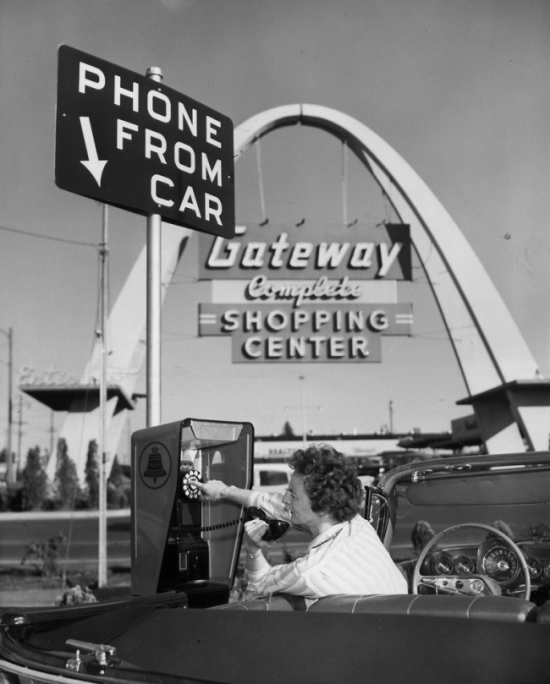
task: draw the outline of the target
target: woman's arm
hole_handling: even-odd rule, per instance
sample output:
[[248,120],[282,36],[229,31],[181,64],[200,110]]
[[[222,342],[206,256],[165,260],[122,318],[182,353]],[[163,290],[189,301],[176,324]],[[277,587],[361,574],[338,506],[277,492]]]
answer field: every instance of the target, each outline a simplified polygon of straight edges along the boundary
[[225,499],[244,506],[249,506],[249,498],[252,492],[248,490],[236,487],[232,485],[227,485],[221,481],[217,480],[210,480],[205,483],[198,481],[193,483],[200,491],[202,495],[206,500],[215,501]]
[[201,492],[204,499],[212,501],[224,500],[228,500],[246,507],[256,506],[262,509],[269,517],[286,521],[290,521],[290,515],[282,502],[283,495],[279,493],[272,493],[256,492],[236,487],[232,485],[228,486],[224,482],[217,480],[210,480],[206,483],[198,482],[193,483]]

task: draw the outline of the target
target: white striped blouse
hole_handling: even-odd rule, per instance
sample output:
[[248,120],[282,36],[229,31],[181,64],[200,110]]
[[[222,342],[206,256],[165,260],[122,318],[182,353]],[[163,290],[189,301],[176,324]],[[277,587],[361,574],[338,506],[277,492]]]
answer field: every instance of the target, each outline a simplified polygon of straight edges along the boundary
[[[287,564],[271,566],[263,555],[253,562],[254,568],[248,570],[248,588],[258,594],[283,592],[314,599],[333,594],[407,594],[407,583],[404,576],[395,564],[370,523],[358,514],[352,520],[336,524],[313,539],[305,556]],[[251,492],[248,505],[260,507],[271,517],[289,521],[289,514],[282,502],[282,495]]]

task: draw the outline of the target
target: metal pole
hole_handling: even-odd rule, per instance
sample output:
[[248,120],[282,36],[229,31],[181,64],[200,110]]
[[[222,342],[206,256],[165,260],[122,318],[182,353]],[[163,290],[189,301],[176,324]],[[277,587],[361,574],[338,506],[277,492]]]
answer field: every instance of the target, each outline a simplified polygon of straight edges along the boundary
[[[146,417],[147,428],[161,423],[161,218],[160,214],[150,214],[147,218],[147,336],[146,343],[146,389],[147,394]],[[162,70],[157,67],[149,67],[146,71],[146,76],[155,81],[162,81]]]
[[341,181],[342,191],[343,222],[344,227],[347,227],[348,223],[347,214],[347,147],[346,142],[344,139],[342,142],[342,177]]
[[8,347],[9,351],[8,374],[8,424],[7,447],[7,477],[6,477],[8,484],[14,484],[16,480],[13,464],[12,451],[12,434],[13,412],[12,389],[13,355],[13,332],[11,326],[8,330]]
[[106,410],[107,401],[106,322],[107,257],[108,253],[107,241],[108,237],[108,206],[103,204],[103,213],[102,242],[100,246],[101,272],[100,323],[100,348],[99,369],[100,373],[99,386],[99,433],[98,456],[99,484],[98,521],[98,587],[104,587],[107,582],[107,538],[106,515]]
[[49,458],[51,458],[53,454],[54,444],[54,412],[52,408],[51,412],[50,423],[50,453]]
[[304,386],[305,376],[299,376],[299,378],[302,382],[301,387],[301,393],[302,415],[302,440],[305,447],[306,444],[306,430],[305,407],[305,391]]
[[16,467],[15,469],[16,473],[21,471],[21,451],[23,428],[23,399],[22,395],[19,395],[19,414],[17,424],[18,424],[17,441],[17,450]]

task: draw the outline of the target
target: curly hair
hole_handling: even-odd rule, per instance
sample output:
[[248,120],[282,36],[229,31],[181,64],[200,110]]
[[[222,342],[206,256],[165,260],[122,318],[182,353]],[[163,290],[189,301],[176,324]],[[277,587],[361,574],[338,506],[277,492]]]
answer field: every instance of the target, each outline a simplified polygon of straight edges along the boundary
[[299,474],[304,476],[304,489],[311,502],[312,511],[318,514],[329,514],[340,523],[352,519],[360,510],[364,494],[362,484],[357,475],[356,464],[328,444],[311,444],[305,450],[301,449],[296,451],[292,456],[289,462],[290,467]]

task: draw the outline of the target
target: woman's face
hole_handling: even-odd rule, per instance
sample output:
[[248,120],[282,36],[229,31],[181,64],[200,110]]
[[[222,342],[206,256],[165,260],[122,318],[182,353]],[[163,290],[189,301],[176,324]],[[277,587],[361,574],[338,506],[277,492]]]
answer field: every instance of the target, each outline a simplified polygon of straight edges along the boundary
[[311,502],[304,488],[304,482],[305,476],[298,473],[294,472],[291,477],[288,488],[283,498],[283,501],[289,510],[291,515],[291,524],[304,527],[314,534],[317,534],[319,516],[311,510]]

